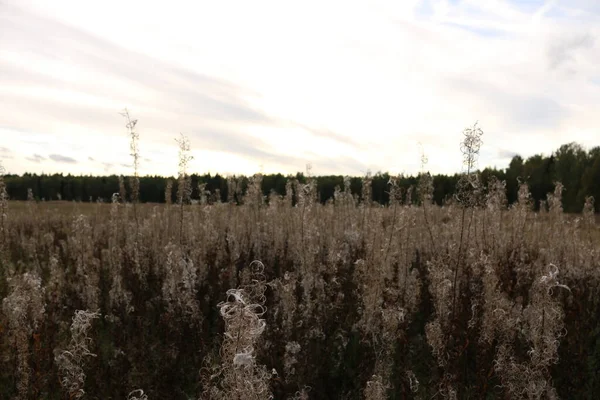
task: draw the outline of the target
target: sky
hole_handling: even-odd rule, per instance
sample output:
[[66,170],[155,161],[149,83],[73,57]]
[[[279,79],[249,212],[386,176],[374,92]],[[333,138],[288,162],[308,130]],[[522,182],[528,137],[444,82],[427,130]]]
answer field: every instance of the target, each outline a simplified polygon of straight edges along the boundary
[[125,107],[138,122],[141,174],[176,175],[178,167],[176,138],[182,133],[189,138],[194,158],[189,167],[190,172],[221,174],[296,173],[311,165],[313,174],[417,173],[421,168],[421,152],[427,155],[426,169],[434,173],[453,173],[462,170],[460,144],[463,130],[477,122],[484,132],[479,165],[506,168],[514,155],[548,154],[563,144],[575,141],[587,148],[600,145],[600,131],[595,116],[600,115],[600,2],[591,0],[548,1],[436,0],[173,1],[124,1],[0,0],[0,161],[9,173],[132,174],[127,128],[120,113]]

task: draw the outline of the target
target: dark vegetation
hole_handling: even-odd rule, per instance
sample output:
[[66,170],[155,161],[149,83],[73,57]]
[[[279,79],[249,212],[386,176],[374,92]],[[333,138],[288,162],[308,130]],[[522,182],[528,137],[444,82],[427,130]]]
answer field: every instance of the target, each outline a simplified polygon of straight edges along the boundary
[[[564,186],[563,205],[565,211],[573,213],[580,212],[588,194],[600,199],[600,146],[586,151],[579,145],[573,143],[562,146],[549,156],[535,155],[525,160],[519,156],[514,156],[507,169],[486,168],[480,172],[482,182],[486,185],[491,175],[506,183],[507,197],[510,205],[516,201],[520,181],[528,184],[536,209],[547,193],[552,191],[556,181],[562,182]],[[115,175],[107,176],[78,176],[57,174],[53,175],[39,175],[26,173],[22,176],[9,175],[4,178],[10,198],[16,200],[26,200],[31,188],[36,199],[55,200],[96,201],[100,199],[110,201],[112,194],[119,191],[119,177]],[[170,178],[155,176],[144,176],[139,178],[139,198],[140,202],[162,203],[166,201],[164,195],[167,182]],[[226,201],[228,197],[227,178],[219,175],[201,175],[191,174],[192,198],[200,198],[199,184],[205,184],[204,189],[214,194],[218,191],[221,201]],[[433,201],[440,206],[456,193],[456,186],[461,175],[433,175],[434,186]],[[273,191],[284,196],[286,184],[289,180],[296,179],[304,183],[307,179],[301,172],[293,176],[285,176],[280,174],[264,175],[262,185],[263,194],[268,195]],[[325,202],[333,198],[335,186],[343,186],[343,176],[315,176],[320,202]],[[388,184],[391,176],[387,173],[377,173],[372,176],[372,200],[384,205],[389,203]],[[398,185],[406,190],[411,186],[417,186],[419,178],[410,176],[397,177]],[[353,194],[360,194],[363,178],[354,176],[351,180],[351,189]],[[243,188],[247,187],[248,177],[238,177]]]

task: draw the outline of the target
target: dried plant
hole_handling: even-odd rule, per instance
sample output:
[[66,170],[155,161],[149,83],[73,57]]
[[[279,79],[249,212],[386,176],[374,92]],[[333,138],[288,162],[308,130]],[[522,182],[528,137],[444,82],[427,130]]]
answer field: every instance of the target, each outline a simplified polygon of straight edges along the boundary
[[199,307],[196,297],[197,291],[197,269],[194,264],[179,247],[171,244],[166,247],[165,251],[167,258],[165,267],[166,273],[162,289],[163,299],[166,303],[167,311],[173,315],[179,314],[183,315],[191,322],[198,323],[200,318]]
[[165,190],[165,202],[167,206],[171,205],[172,203],[172,193],[173,183],[171,179],[168,179],[166,183]]
[[189,140],[182,132],[179,139],[176,139],[179,149],[178,158],[179,158],[178,171],[177,202],[179,206],[179,225],[180,229],[179,234],[179,239],[180,245],[183,244],[184,236],[184,206],[191,201],[192,187],[190,178],[187,172],[189,164],[189,162],[193,160],[193,156],[190,153],[190,145]]
[[73,317],[72,323],[70,328],[71,336],[71,340],[67,349],[57,354],[55,358],[55,362],[59,369],[61,376],[61,384],[65,393],[67,393],[70,399],[77,399],[82,398],[85,394],[84,387],[86,376],[84,370],[87,358],[97,356],[89,350],[93,340],[87,335],[92,327],[93,320],[100,317],[100,313],[83,310],[78,310]]
[[17,387],[19,399],[30,399],[30,389],[31,373],[29,364],[30,352],[30,338],[39,328],[45,316],[44,290],[40,277],[34,274],[26,273],[19,276],[12,277],[9,282],[11,289],[10,295],[2,300],[2,310],[8,318],[8,326],[10,335],[13,340],[17,355],[16,368],[18,379]]
[[6,172],[0,160],[0,229],[2,248],[6,247],[7,235],[7,229],[8,207],[8,201],[9,197],[6,189],[6,185],[4,181],[4,176]]
[[[433,179],[430,173],[425,172],[425,168],[428,162],[428,158],[425,153],[421,145],[420,144],[421,158],[421,171],[419,175],[418,195],[421,200],[425,225],[427,228],[432,250],[436,253],[436,246],[433,231],[429,220],[428,211],[428,207],[431,205],[433,197]],[[410,195],[407,195],[407,204],[411,205]]]
[[383,380],[382,382],[382,377],[377,375],[373,375],[371,379],[367,383],[367,385],[364,392],[364,396],[365,400],[383,400],[388,398],[387,393],[388,387],[384,385]]
[[138,389],[129,393],[127,397],[127,400],[148,400],[148,396],[145,394],[143,390],[139,389]]
[[220,313],[225,322],[225,332],[221,352],[222,362],[218,372],[219,378],[218,386],[212,386],[206,394],[210,399],[253,399],[260,400],[272,398],[268,382],[271,375],[264,367],[258,365],[256,361],[255,347],[259,338],[266,328],[266,321],[261,318],[265,312],[265,296],[266,284],[264,274],[264,265],[259,261],[255,261],[248,267],[252,269],[252,281],[246,285],[237,289],[231,289],[227,291],[228,300],[219,304]]
[[472,128],[466,128],[463,132],[464,139],[461,143],[461,151],[463,155],[463,164],[466,169],[466,173],[461,178],[458,183],[457,194],[457,199],[463,206],[461,214],[460,233],[459,246],[454,267],[452,313],[453,317],[455,316],[456,308],[457,284],[460,270],[464,257],[465,238],[468,241],[465,237],[466,213],[468,207],[470,212],[466,234],[469,235],[474,211],[473,207],[476,205],[480,187],[479,182],[479,175],[474,172],[478,159],[480,148],[482,144],[481,136],[483,132],[476,122]]
[[133,205],[134,217],[136,225],[136,229],[139,230],[139,224],[137,208],[137,204],[139,201],[139,186],[140,188],[139,171],[140,156],[139,149],[139,134],[136,129],[138,121],[137,119],[132,119],[127,109],[125,108],[121,114],[126,120],[126,126],[130,140],[130,155],[132,158],[133,176],[130,180],[131,196],[130,200]]

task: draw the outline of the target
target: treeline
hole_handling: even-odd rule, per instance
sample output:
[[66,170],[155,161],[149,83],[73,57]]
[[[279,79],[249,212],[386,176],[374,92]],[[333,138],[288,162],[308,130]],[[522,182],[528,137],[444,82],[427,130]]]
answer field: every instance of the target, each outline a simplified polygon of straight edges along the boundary
[[[562,182],[565,188],[563,195],[563,207],[566,212],[580,212],[587,196],[591,195],[600,200],[600,145],[587,151],[574,142],[562,146],[549,156],[537,155],[524,159],[518,155],[513,157],[507,169],[487,168],[481,171],[481,180],[484,186],[492,175],[506,182],[507,195],[509,203],[516,202],[519,182],[527,182],[537,209],[548,193],[553,191],[555,182]],[[40,175],[27,173],[21,176],[15,175],[4,176],[10,198],[14,200],[27,200],[29,192],[36,200],[101,201],[109,201],[114,193],[120,193],[120,177],[115,175],[107,176],[79,176],[58,174],[50,175]],[[230,197],[227,177],[209,174],[201,175],[194,174],[190,176],[193,190],[192,198],[199,199],[202,193],[210,192],[209,201],[227,201]],[[165,190],[170,179],[173,183],[172,200],[175,200],[177,179],[158,176],[140,177],[140,201],[155,203],[165,202]],[[440,205],[452,199],[460,175],[433,175],[433,200]],[[262,188],[265,195],[272,193],[285,194],[287,181],[291,179],[297,179],[303,183],[307,177],[299,173],[295,175],[285,176],[281,174],[263,175],[262,180]],[[317,190],[321,201],[325,202],[333,198],[336,187],[345,188],[344,176],[319,176],[314,178],[317,183]],[[370,177],[372,184],[372,200],[385,205],[389,199],[389,183],[391,175],[379,172]],[[418,185],[419,178],[414,176],[401,176],[396,178],[400,187],[407,190]],[[364,177],[349,177],[350,188],[354,194],[360,194]],[[244,191],[248,183],[248,177],[233,177],[239,190]],[[411,197],[412,201],[419,201],[416,193]],[[596,201],[596,210],[599,211],[600,201]],[[124,181],[126,187],[130,186],[127,177]]]

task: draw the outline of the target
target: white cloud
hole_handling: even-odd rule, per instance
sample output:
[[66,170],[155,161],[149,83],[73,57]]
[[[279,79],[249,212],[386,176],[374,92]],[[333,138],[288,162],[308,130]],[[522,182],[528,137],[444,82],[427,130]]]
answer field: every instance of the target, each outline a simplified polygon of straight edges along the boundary
[[[409,1],[271,1],[171,2],[111,1],[97,2],[23,0],[0,3],[0,102],[0,140],[21,156],[6,160],[7,169],[17,172],[71,168],[64,172],[124,173],[129,162],[126,132],[118,112],[125,106],[140,120],[141,152],[153,161],[142,164],[142,173],[174,174],[177,168],[174,138],[181,131],[190,137],[196,158],[192,166],[199,171],[253,173],[262,167],[265,172],[296,172],[311,162],[314,173],[360,173],[368,169],[412,173],[419,169],[418,144],[422,142],[433,172],[453,172],[462,168],[458,148],[462,129],[478,120],[485,132],[481,165],[507,166],[508,154],[548,153],[565,142],[578,141],[587,146],[598,145],[595,116],[600,106],[597,40],[600,8],[588,1],[413,0]],[[35,154],[80,154],[78,164],[56,165],[26,159]]]

